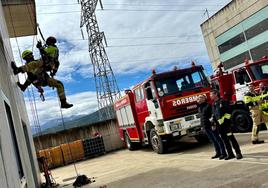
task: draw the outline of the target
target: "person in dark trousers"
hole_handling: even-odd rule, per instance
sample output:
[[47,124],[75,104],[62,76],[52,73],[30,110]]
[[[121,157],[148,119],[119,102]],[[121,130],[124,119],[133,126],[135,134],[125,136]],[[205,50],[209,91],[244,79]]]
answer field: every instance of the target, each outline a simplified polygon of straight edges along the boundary
[[206,95],[200,95],[197,100],[198,104],[198,109],[200,117],[201,125],[204,129],[208,137],[212,142],[214,146],[216,154],[210,158],[214,159],[217,158],[221,159],[225,159],[227,156],[224,144],[221,138],[220,137],[218,130],[215,128],[213,131],[212,126],[210,120],[212,116],[212,109],[211,105],[207,102],[207,98]]
[[235,137],[232,132],[231,127],[231,110],[228,102],[221,98],[218,90],[212,90],[210,93],[210,97],[213,101],[212,108],[213,119],[215,123],[216,123],[219,130],[220,135],[225,145],[228,154],[225,160],[229,160],[230,159],[235,158],[232,148],[233,147],[236,153],[236,158],[238,159],[242,159],[243,157],[241,153],[240,147]]

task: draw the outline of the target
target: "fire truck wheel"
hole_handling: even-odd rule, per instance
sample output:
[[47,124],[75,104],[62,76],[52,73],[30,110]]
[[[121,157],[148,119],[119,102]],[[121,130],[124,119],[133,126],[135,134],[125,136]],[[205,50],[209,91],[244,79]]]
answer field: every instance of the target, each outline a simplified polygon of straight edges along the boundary
[[156,129],[151,129],[150,134],[150,140],[152,148],[156,153],[161,154],[165,153],[167,149],[167,145],[164,143],[163,142],[160,136],[159,136],[155,130]]
[[236,110],[232,115],[232,123],[236,132],[248,132],[252,130],[252,123],[253,123],[251,118],[249,114],[246,112],[242,110]]
[[131,151],[138,149],[138,143],[135,143],[131,142],[131,141],[127,133],[125,132],[124,138],[125,136],[125,141],[127,148]]

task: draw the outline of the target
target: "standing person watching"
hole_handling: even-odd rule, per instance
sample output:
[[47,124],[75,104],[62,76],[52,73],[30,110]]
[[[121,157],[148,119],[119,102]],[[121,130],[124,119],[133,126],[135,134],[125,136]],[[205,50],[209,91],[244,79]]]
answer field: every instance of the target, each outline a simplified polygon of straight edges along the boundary
[[[235,137],[232,132],[231,127],[231,116],[229,103],[220,97],[220,94],[218,90],[212,90],[210,94],[210,98],[213,100],[212,109],[213,118],[216,123],[217,121],[217,124],[219,131],[221,137],[225,145],[228,154],[225,160],[229,160],[230,159],[235,158],[232,148],[233,147],[236,153],[236,158],[238,159],[242,159],[243,157],[238,143]],[[232,147],[231,145],[232,142]]]
[[260,129],[262,112],[260,109],[259,105],[260,101],[260,97],[255,90],[253,84],[250,84],[248,87],[249,91],[245,94],[244,99],[245,104],[247,105],[250,110],[250,112],[252,116],[253,123],[252,130],[252,137],[251,135],[252,144],[260,144],[265,142],[263,140],[259,140],[258,134]]
[[260,82],[259,86],[260,92],[259,91],[260,99],[261,99],[260,102],[261,104],[259,105],[261,110],[261,121],[263,124],[264,122],[268,131],[268,90],[266,86],[265,86],[263,82]]
[[225,159],[227,156],[224,144],[222,140],[219,135],[218,130],[215,128],[213,131],[212,126],[210,119],[212,116],[212,109],[211,105],[207,102],[207,98],[206,95],[200,95],[197,100],[198,104],[198,110],[200,117],[201,125],[204,129],[208,137],[212,142],[214,146],[216,154],[210,158],[214,159],[217,158],[221,159]]

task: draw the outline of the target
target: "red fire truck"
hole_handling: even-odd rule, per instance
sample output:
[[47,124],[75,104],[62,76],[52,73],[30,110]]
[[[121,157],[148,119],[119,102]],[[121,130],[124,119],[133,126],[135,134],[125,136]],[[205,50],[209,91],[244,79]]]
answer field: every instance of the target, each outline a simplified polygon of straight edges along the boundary
[[245,132],[251,130],[252,120],[250,116],[247,108],[242,101],[245,94],[248,90],[248,84],[251,83],[258,89],[259,82],[263,82],[268,87],[268,57],[266,56],[254,62],[252,61],[245,60],[244,64],[242,64],[235,68],[229,73],[227,72],[223,72],[221,63],[218,67],[218,70],[215,76],[211,76],[211,84],[212,88],[219,90],[223,98],[231,102],[232,108],[233,110],[232,115],[232,119],[235,129],[239,132]]
[[124,97],[117,101],[114,105],[119,126],[121,139],[125,141],[130,151],[143,144],[151,144],[154,151],[158,153],[164,153],[169,143],[176,139],[178,139],[185,135],[194,136],[199,141],[203,141],[205,137],[203,131],[201,131],[200,122],[197,111],[197,105],[196,101],[198,96],[202,94],[209,95],[210,89],[210,85],[203,71],[203,66],[195,66],[193,63],[192,67],[184,69],[174,69],[173,71],[161,73],[157,73],[153,71],[152,76],[145,81],[137,85],[131,90],[126,90]]

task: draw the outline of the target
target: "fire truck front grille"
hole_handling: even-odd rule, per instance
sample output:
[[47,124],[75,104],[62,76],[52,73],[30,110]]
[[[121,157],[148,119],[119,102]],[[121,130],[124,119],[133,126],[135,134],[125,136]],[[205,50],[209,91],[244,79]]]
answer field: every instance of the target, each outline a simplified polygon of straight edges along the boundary
[[187,110],[186,107],[181,107],[183,108],[178,108],[173,111],[172,115],[178,117],[183,117],[189,115],[196,114],[198,112],[197,109]]

